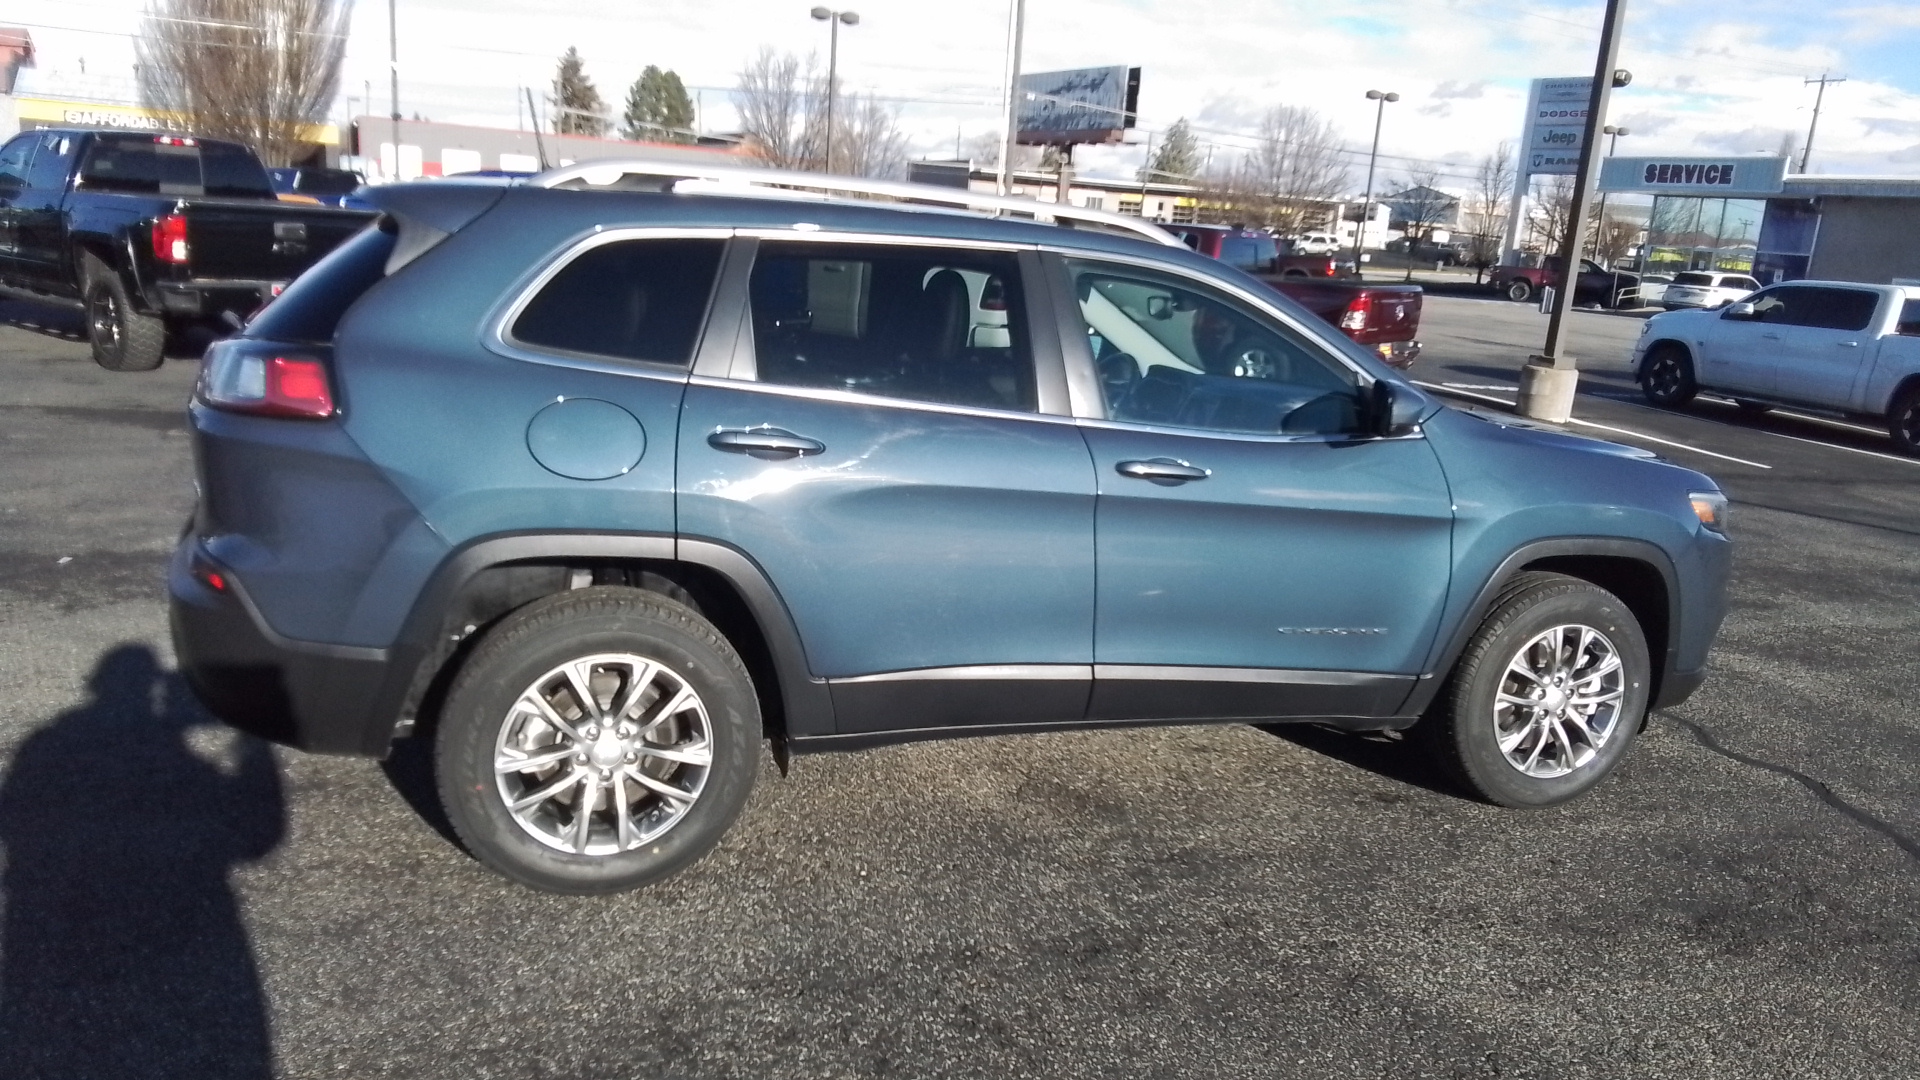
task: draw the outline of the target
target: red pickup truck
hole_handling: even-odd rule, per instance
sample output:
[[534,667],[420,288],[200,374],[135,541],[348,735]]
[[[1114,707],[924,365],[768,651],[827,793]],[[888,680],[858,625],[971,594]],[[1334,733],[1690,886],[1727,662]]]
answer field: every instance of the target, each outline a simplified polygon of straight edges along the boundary
[[1401,369],[1410,365],[1421,350],[1417,334],[1424,294],[1420,286],[1369,284],[1356,279],[1341,279],[1336,257],[1281,254],[1278,241],[1268,234],[1214,225],[1168,224],[1162,226],[1199,252],[1247,271],[1343,331],[1350,339],[1377,352],[1386,362]]
[[[1609,308],[1637,306],[1640,280],[1636,274],[1604,269],[1592,260],[1582,258],[1574,300],[1576,304],[1592,304]],[[1556,258],[1539,267],[1524,267],[1505,265],[1494,267],[1492,279],[1495,289],[1513,301],[1525,302],[1538,297],[1544,288],[1560,288],[1564,275],[1565,261]]]

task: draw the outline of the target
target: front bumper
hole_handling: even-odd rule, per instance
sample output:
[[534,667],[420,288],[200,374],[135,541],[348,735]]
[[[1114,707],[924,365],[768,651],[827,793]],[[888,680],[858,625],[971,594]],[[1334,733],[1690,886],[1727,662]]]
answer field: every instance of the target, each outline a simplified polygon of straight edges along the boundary
[[284,638],[265,624],[231,571],[212,560],[190,532],[180,543],[169,566],[170,624],[175,653],[184,678],[211,713],[231,726],[270,740],[313,752],[384,756],[393,734],[396,668],[389,650],[331,645]]

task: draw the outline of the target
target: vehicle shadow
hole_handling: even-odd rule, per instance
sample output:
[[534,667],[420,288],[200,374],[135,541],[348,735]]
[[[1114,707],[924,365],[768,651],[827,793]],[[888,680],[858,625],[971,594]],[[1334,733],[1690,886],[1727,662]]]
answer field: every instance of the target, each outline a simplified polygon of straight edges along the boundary
[[86,324],[81,312],[66,308],[10,299],[0,299],[0,323],[67,341],[82,342],[86,340]]
[[0,929],[0,1074],[11,1078],[150,1077],[240,1080],[273,1076],[270,1031],[262,987],[229,872],[274,850],[285,834],[286,811],[278,768],[266,743],[236,736],[223,767],[188,744],[193,728],[210,724],[179,676],[163,671],[148,646],[122,644],[101,658],[90,679],[91,700],[60,715],[25,740],[0,786],[0,841],[5,845],[5,914]]
[[1314,724],[1296,723],[1254,724],[1257,730],[1354,767],[1366,770],[1393,781],[1466,801],[1476,801],[1436,764],[1426,749],[1399,732],[1351,732]]

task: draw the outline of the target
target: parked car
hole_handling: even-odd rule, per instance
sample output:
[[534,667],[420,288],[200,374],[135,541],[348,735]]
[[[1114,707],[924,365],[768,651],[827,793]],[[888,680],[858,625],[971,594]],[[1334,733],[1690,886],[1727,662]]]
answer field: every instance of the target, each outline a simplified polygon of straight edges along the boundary
[[1749,411],[1763,411],[1777,404],[1820,410],[1884,425],[1898,450],[1920,456],[1920,288],[1823,281],[1796,281],[1772,286],[1716,311],[1674,311],[1648,319],[1634,352],[1635,372],[1646,398],[1658,405],[1679,408],[1703,391],[1730,396]]
[[1410,240],[1403,237],[1388,241],[1384,247],[1385,251],[1406,256],[1407,261],[1416,264],[1432,263],[1444,266],[1460,265],[1467,256],[1460,245],[1436,243],[1428,240]]
[[94,359],[110,370],[135,371],[159,367],[168,333],[223,317],[236,324],[371,219],[367,214],[280,202],[254,152],[238,144],[182,136],[132,132],[44,129],[21,134],[0,147],[0,290],[13,297],[72,307],[84,312]]
[[[1638,275],[1629,272],[1608,270],[1592,260],[1581,259],[1574,303],[1616,308],[1635,304],[1640,282]],[[1545,287],[1560,288],[1564,276],[1565,262],[1554,258],[1541,267],[1496,266],[1493,270],[1493,282],[1496,290],[1517,303],[1535,299]]]
[[1640,272],[1638,293],[1635,298],[1638,302],[1637,306],[1652,306],[1660,304],[1664,297],[1666,288],[1672,283],[1674,275],[1659,273]]
[[[168,572],[179,668],[211,710],[242,728],[310,750],[383,755],[398,736],[430,737],[441,801],[469,851],[511,879],[553,891],[596,894],[659,881],[711,850],[745,804],[765,738],[783,769],[790,754],[940,737],[1153,723],[1312,722],[1354,730],[1412,729],[1471,790],[1503,806],[1545,806],[1574,798],[1615,769],[1652,708],[1683,702],[1700,683],[1725,602],[1725,498],[1708,477],[1630,448],[1450,410],[1283,295],[1135,218],[942,188],[764,170],[597,160],[512,185],[454,180],[371,189],[384,214],[208,355],[189,413],[200,497]],[[892,204],[751,195],[758,184],[887,195]]]
[[284,201],[306,201],[330,206],[366,209],[365,205],[352,198],[354,192],[368,181],[357,172],[345,169],[312,167],[285,167],[268,169],[274,189]]
[[1762,286],[1752,277],[1742,274],[1688,271],[1675,274],[1671,283],[1664,291],[1660,303],[1669,311],[1685,309],[1717,309],[1746,297]]
[[1419,286],[1371,284],[1358,280],[1336,280],[1337,261],[1330,256],[1290,257],[1279,254],[1273,238],[1261,233],[1207,225],[1178,224],[1163,226],[1193,249],[1256,276],[1304,306],[1398,368],[1405,369],[1418,357],[1422,347],[1417,337],[1424,292]]
[[1291,238],[1294,251],[1303,254],[1335,254],[1341,251],[1345,245],[1334,235],[1322,232],[1310,232]]

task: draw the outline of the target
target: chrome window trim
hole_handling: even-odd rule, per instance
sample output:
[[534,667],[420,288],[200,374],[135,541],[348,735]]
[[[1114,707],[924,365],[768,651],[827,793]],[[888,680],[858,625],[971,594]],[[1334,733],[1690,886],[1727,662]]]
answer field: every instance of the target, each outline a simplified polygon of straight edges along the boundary
[[724,247],[706,303],[706,318],[695,337],[688,360],[681,363],[640,360],[548,348],[519,341],[511,336],[511,327],[541,289],[576,259],[599,246],[625,241],[655,239],[713,239],[725,244],[735,236],[736,229],[717,227],[615,226],[596,225],[593,230],[566,242],[507,292],[507,297],[486,320],[483,346],[496,354],[528,362],[595,372],[684,381],[701,353],[726,267],[727,251]]
[[1276,444],[1324,444],[1369,443],[1399,441],[1417,441],[1425,438],[1423,425],[1416,425],[1406,433],[1384,436],[1365,433],[1347,433],[1335,434],[1309,433],[1305,434],[1238,432],[1182,427],[1116,420],[1076,417],[1075,422],[1080,427],[1141,433]]
[[751,392],[845,404],[873,406],[1002,420],[1023,420],[1075,426],[1075,418],[1067,415],[1019,410],[1002,410],[954,405],[825,388],[791,386],[737,378],[726,378],[695,374],[688,381],[693,386]]
[[970,251],[1018,252],[1038,249],[1038,245],[938,236],[814,229],[800,229],[793,227],[757,227],[733,230],[735,236],[761,240],[853,244],[883,244],[897,246],[954,248]]

